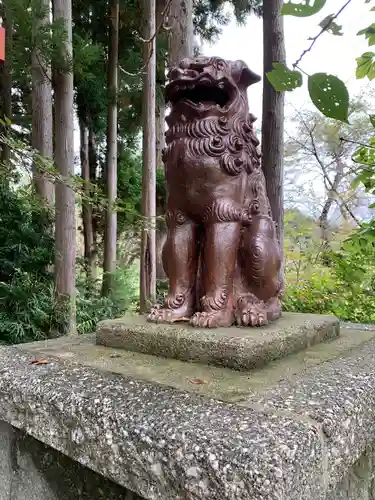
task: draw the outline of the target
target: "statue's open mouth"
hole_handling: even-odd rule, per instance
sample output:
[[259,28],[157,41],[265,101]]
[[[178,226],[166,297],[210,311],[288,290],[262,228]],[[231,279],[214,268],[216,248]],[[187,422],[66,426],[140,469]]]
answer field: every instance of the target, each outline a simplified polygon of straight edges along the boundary
[[206,77],[202,77],[193,81],[189,79],[180,79],[177,81],[173,81],[166,87],[166,98],[173,106],[180,102],[184,102],[194,107],[206,107],[215,105],[224,108],[231,102],[231,93],[227,85],[223,81],[218,82]]

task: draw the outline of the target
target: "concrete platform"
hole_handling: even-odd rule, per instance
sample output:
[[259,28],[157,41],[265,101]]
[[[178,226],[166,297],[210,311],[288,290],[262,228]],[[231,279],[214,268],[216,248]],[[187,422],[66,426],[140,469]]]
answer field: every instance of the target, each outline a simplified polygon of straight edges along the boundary
[[[95,335],[62,338],[0,349],[0,419],[10,427],[9,436],[17,429],[147,500],[320,500],[374,500],[373,480],[375,465],[375,330],[343,328],[341,334],[330,342],[318,344],[257,369],[246,372],[182,361],[95,345]],[[1,448],[2,439],[0,422],[0,479],[6,479],[9,468],[8,456],[23,478],[29,469],[16,448],[17,456]],[[127,491],[115,498],[133,498]],[[51,500],[55,497],[39,495],[40,500]],[[57,498],[65,498],[59,490]],[[66,477],[65,468],[59,468]]]
[[114,320],[103,321],[99,324],[96,335],[96,344],[105,346],[140,353],[193,362],[230,368],[241,371],[262,367],[268,363],[305,349],[310,346],[336,338],[340,332],[339,321],[332,316],[290,313],[286,313],[275,323],[261,328],[240,328],[236,327],[213,329],[202,329],[194,328],[186,323],[177,323],[170,325],[148,323],[143,316],[130,316]]
[[259,397],[283,381],[295,381],[307,371],[343,356],[347,356],[352,350],[375,338],[375,330],[361,330],[342,328],[340,336],[329,342],[316,344],[306,349],[247,372],[196,363],[192,363],[124,350],[96,345],[95,335],[90,334],[76,337],[64,337],[20,345],[16,348],[26,353],[33,359],[58,360],[64,362],[81,364],[104,372],[121,375],[126,378],[136,379],[196,395],[236,403],[245,403],[254,396]]

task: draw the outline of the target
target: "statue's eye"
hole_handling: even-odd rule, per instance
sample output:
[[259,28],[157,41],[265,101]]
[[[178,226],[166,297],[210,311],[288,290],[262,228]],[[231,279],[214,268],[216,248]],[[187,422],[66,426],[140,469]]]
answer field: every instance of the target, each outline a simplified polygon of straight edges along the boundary
[[216,62],[216,66],[219,71],[224,71],[226,67],[226,65],[224,61],[220,60]]

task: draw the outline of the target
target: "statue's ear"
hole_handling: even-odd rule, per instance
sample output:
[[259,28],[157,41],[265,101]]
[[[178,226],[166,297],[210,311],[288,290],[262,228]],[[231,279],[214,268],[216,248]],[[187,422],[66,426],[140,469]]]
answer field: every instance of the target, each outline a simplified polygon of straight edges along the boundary
[[259,75],[249,69],[245,62],[241,60],[237,60],[232,63],[232,75],[237,84],[238,85],[244,88],[246,88],[255,83],[259,82],[262,79]]

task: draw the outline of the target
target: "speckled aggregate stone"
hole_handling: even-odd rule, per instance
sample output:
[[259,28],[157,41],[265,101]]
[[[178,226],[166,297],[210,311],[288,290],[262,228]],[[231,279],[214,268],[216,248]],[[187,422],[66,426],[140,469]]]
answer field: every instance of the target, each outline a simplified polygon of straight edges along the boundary
[[156,325],[148,322],[141,316],[129,316],[113,320],[107,320],[99,323],[96,335],[97,344],[146,354],[150,354],[187,361],[191,361],[227,367],[238,370],[247,370],[263,366],[272,361],[302,350],[309,346],[335,338],[339,335],[339,320],[333,316],[291,313],[286,313],[275,323],[259,328],[240,328],[236,327],[212,329],[204,329],[194,328],[185,323],[163,324]]
[[137,381],[68,362],[53,360],[48,364],[39,366],[30,364],[32,357],[16,348],[1,348],[0,353],[0,418],[48,445],[148,499],[179,500],[217,499],[276,500],[317,500],[325,498],[326,479],[324,468],[322,437],[314,423],[291,418],[287,415],[269,414],[257,410],[206,399],[149,383]]
[[307,417],[320,425],[323,433],[326,446],[327,470],[331,487],[345,475],[349,469],[361,456],[368,445],[375,441],[375,341],[371,340],[361,347],[354,350],[347,356],[321,365],[312,369],[292,383],[284,382],[268,392],[262,397],[249,399],[245,404],[261,407],[265,411],[280,412],[284,414]]

